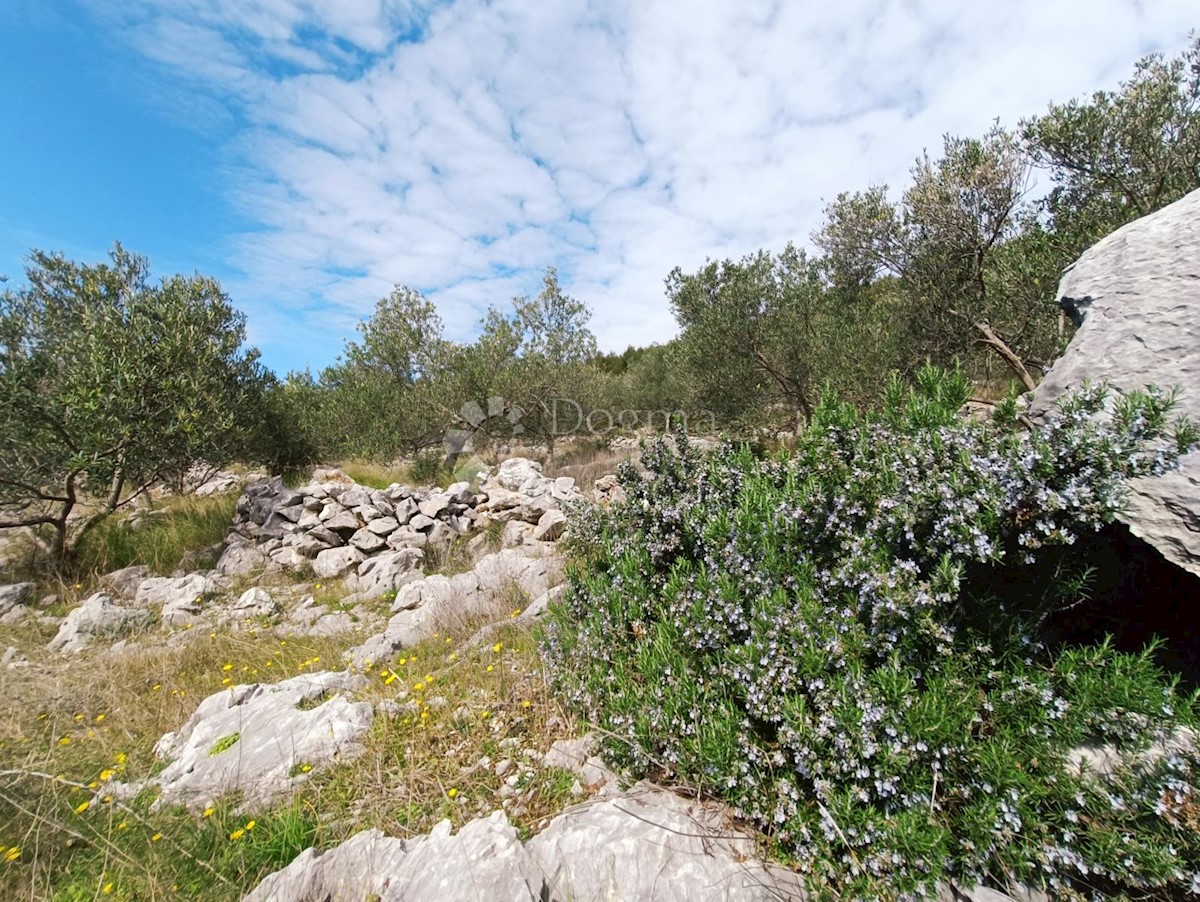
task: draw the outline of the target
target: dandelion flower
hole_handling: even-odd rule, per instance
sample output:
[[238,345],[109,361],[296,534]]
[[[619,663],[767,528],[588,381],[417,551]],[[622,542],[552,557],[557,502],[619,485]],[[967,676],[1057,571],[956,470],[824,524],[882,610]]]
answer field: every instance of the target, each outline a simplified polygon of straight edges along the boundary
[[112,882],[108,882],[103,885],[101,892],[103,894],[111,894],[114,889],[114,885]]
[[72,743],[71,737],[67,736],[64,736],[59,739],[57,744],[64,747]]
[[522,701],[522,708],[528,709],[532,706],[532,702],[527,699]]
[[253,829],[256,824],[256,820],[252,819],[248,821],[244,829],[248,831]]
[[127,829],[128,825],[126,821],[121,821],[123,822],[118,823],[116,827],[117,830],[120,831]]
[[127,762],[127,757],[126,753],[120,752],[115,756],[115,762],[119,765],[123,765]]
[[106,718],[106,713],[98,713],[94,719],[96,723],[102,723]]
[[245,830],[243,828],[239,828],[232,831],[229,835],[229,839],[232,841],[236,841],[242,838],[245,834]]
[[486,669],[486,672],[490,673],[494,671],[494,666],[492,665],[488,665]]
[[115,770],[111,768],[104,768],[100,773],[99,777],[101,781],[106,781],[112,778],[115,774]]
[[458,794],[457,788],[452,788],[448,790],[447,796],[452,799],[456,798]]
[[215,808],[212,806],[207,806],[202,812],[202,817],[206,818],[212,816],[215,812]]
[[493,652],[497,653],[501,652],[503,647],[503,643],[499,642],[492,646]]
[[90,807],[91,802],[86,800],[78,804],[75,808],[75,814],[82,814],[87,811]]
[[162,833],[157,832],[150,837],[151,842],[159,842],[164,838]]
[[222,668],[223,672],[228,672],[232,670],[234,665],[231,663],[225,663]]
[[15,861],[20,857],[21,853],[19,847],[14,846],[7,851],[4,856],[6,861],[11,862]]

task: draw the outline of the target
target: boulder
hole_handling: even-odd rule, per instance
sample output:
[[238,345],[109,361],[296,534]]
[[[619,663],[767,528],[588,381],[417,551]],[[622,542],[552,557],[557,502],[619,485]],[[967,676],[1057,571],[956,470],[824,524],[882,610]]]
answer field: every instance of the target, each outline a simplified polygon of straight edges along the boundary
[[70,612],[62,622],[57,634],[48,646],[52,650],[67,653],[78,653],[98,638],[117,639],[131,629],[147,625],[153,616],[148,611],[136,608],[128,608],[117,605],[109,595],[101,592],[91,596]]
[[448,508],[450,501],[446,495],[440,494],[435,494],[429,498],[418,503],[418,508],[420,513],[429,518],[433,519],[437,518]]
[[386,547],[387,543],[384,537],[366,528],[362,528],[355,532],[348,541],[349,545],[360,550],[366,554],[370,554]]
[[362,551],[353,547],[342,547],[327,550],[319,553],[314,560],[312,566],[315,575],[324,579],[332,579],[339,578],[358,565],[366,556]]
[[556,541],[564,532],[567,522],[566,514],[558,509],[549,509],[539,519],[537,524],[532,533],[532,538],[537,541],[545,541],[549,542]]
[[100,577],[100,582],[103,587],[115,596],[130,599],[134,598],[142,581],[151,576],[151,571],[149,567],[144,565],[132,565],[109,573]]
[[[1200,193],[1198,189],[1171,205],[1122,227],[1086,251],[1066,272],[1058,289],[1058,301],[1079,327],[1066,350],[1033,394],[1029,413],[1035,420],[1045,415],[1063,394],[1087,381],[1107,381],[1117,392],[1126,393],[1153,385],[1181,388],[1177,412],[1200,420]],[[1157,549],[1167,560],[1200,576],[1200,451],[1184,457],[1178,471],[1133,481],[1127,510],[1120,516],[1131,532]]]
[[18,606],[26,606],[32,600],[34,592],[34,584],[29,582],[18,583],[0,586],[0,615],[7,614]]
[[253,545],[242,542],[229,544],[216,564],[216,570],[223,575],[239,577],[249,576],[264,569],[268,563],[267,557]]
[[325,529],[339,534],[345,539],[363,527],[364,523],[357,515],[350,511],[344,509],[336,512],[333,516],[321,523]]
[[230,608],[230,614],[236,619],[252,618],[273,616],[279,612],[280,606],[265,589],[258,587],[253,587],[244,592],[234,603]]
[[163,735],[155,747],[156,756],[169,762],[160,773],[139,784],[126,786],[123,795],[135,794],[152,785],[161,788],[154,807],[181,805],[197,811],[230,793],[239,792],[246,808],[263,808],[313,774],[338,761],[351,760],[363,751],[361,742],[374,716],[369,702],[351,702],[345,695],[366,685],[364,678],[344,672],[321,672],[292,678],[279,683],[238,685],[206,697],[180,730]]
[[705,902],[806,898],[800,876],[755,860],[755,840],[732,827],[727,809],[687,800],[645,782],[612,799],[584,803],[558,815],[542,833],[523,844],[502,811],[471,821],[454,835],[449,821],[441,822],[428,834],[408,840],[390,838],[374,830],[358,834],[342,845],[323,853],[307,849],[284,869],[266,877],[246,898],[246,902],[375,898],[384,902],[439,902],[446,899],[477,899],[534,902],[544,900],[600,899]]
[[418,548],[406,548],[377,555],[364,560],[360,565],[357,574],[346,579],[347,588],[366,599],[378,598],[395,591],[404,585],[423,577],[419,569],[425,554]]
[[383,516],[373,520],[368,523],[366,528],[377,535],[385,537],[395,531],[400,525],[397,519],[391,516]]
[[150,577],[141,581],[136,592],[136,603],[139,607],[158,606],[178,606],[184,603],[198,603],[206,596],[216,594],[221,588],[213,578],[200,573],[194,573],[181,577]]
[[490,616],[504,616],[512,606],[514,591],[528,599],[536,599],[562,580],[561,560],[551,556],[531,556],[522,550],[510,549],[485,556],[475,566],[473,570],[450,577],[442,575],[425,576],[400,587],[392,606],[393,615],[383,631],[347,653],[348,659],[360,669],[388,660],[401,648],[410,647],[449,625],[463,623]]

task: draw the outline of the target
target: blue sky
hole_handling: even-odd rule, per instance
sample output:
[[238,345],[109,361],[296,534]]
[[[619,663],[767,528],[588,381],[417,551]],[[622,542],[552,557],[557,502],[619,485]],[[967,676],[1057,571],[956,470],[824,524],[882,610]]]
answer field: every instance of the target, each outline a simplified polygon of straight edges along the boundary
[[964,4],[950,0],[779,0],[629,0],[442,0],[7,0],[0,36],[0,271],[19,281],[24,253],[35,247],[99,261],[116,240],[150,258],[156,274],[199,271],[217,276],[248,318],[250,339],[276,371],[332,363],[356,324],[396,282],[423,290],[437,303],[451,337],[467,339],[487,306],[537,289],[543,268],[554,264],[567,291],[589,303],[602,348],[667,340],[675,329],[661,287],[669,270],[806,240],[836,193],[883,182],[899,188],[913,159],[947,133],[980,134],[998,117],[1003,124],[1126,77],[1140,54],[1179,51],[1199,22],[1192,0],[1013,0],[1004,4]]

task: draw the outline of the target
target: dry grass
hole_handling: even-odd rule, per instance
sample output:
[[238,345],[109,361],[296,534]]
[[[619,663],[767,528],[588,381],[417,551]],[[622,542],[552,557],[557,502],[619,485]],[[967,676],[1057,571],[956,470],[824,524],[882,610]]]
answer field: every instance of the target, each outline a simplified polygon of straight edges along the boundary
[[615,472],[620,463],[634,456],[628,451],[615,451],[605,448],[596,449],[583,447],[572,451],[545,465],[543,469],[544,475],[552,477],[569,476],[574,478],[578,487],[585,492],[591,490],[596,480],[604,476]]
[[[126,804],[103,796],[105,780],[142,781],[162,766],[151,750],[162,733],[179,728],[204,697],[234,683],[281,680],[302,673],[341,668],[342,652],[363,637],[281,639],[265,630],[198,632],[184,648],[167,648],[147,634],[135,638],[143,647],[115,656],[100,648],[69,659],[49,659],[44,647],[54,629],[31,622],[0,630],[0,646],[17,645],[36,664],[3,672],[0,721],[0,899],[236,899],[308,845],[328,846],[372,825],[400,837],[424,832],[445,817],[459,824],[502,807],[525,836],[575,798],[574,778],[566,772],[541,768],[534,761],[555,739],[575,735],[574,725],[546,688],[534,636],[508,622],[482,642],[470,642],[483,622],[477,619],[441,624],[441,632],[385,667],[368,672],[369,686],[357,695],[393,713],[377,715],[361,758],[315,776],[270,810],[235,813],[237,799],[229,799],[203,818],[179,809],[149,812],[150,795]],[[526,599],[514,592],[496,600],[500,619],[519,612]],[[337,599],[326,591],[320,600],[336,605]]]

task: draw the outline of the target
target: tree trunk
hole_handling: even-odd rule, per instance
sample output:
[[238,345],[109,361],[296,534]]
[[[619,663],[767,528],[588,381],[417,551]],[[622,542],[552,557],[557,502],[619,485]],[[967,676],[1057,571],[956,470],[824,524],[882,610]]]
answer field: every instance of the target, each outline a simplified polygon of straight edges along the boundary
[[1003,340],[995,333],[987,322],[978,322],[973,324],[975,329],[984,336],[983,343],[993,348],[1009,365],[1021,380],[1028,391],[1035,391],[1037,384],[1021,360]]

